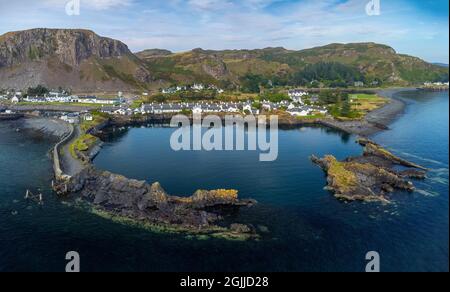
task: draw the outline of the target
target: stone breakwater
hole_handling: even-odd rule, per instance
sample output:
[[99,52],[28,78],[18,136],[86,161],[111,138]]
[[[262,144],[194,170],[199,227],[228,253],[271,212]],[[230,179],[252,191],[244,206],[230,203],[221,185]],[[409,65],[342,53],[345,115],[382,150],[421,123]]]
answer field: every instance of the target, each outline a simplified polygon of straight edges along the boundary
[[[411,192],[415,190],[414,184],[407,179],[413,178],[416,179],[426,179],[426,169],[420,166],[397,157],[379,145],[367,139],[359,139],[358,143],[364,147],[363,155],[358,157],[350,157],[343,161],[338,161],[335,157],[328,155],[323,158],[312,156],[311,160],[325,171],[328,184],[327,189],[334,193],[336,198],[348,201],[361,201],[390,203],[389,195],[396,190],[400,190]],[[398,171],[393,168],[399,165],[407,168],[406,170]]]
[[149,184],[144,181],[139,181],[105,171],[97,170],[93,166],[89,166],[75,176],[55,186],[55,191],[60,195],[71,195],[75,194],[98,211],[103,212],[117,218],[128,219],[168,231],[183,232],[191,234],[207,235],[229,239],[245,240],[258,238],[255,228],[249,225],[239,224],[231,224],[227,227],[217,225],[227,214],[240,208],[253,206],[257,202],[250,199],[243,200],[238,198],[238,192],[234,190],[214,190],[208,191],[200,190],[190,197],[180,197],[168,195],[159,183]]
[[64,146],[69,141],[73,138],[75,131],[73,126],[72,125],[68,125],[69,129],[69,133],[64,137],[63,137],[61,141],[54,146],[53,153],[53,167],[56,179],[59,180],[64,180],[68,178],[66,174],[65,175],[61,167],[60,151],[62,146]]
[[22,114],[0,114],[0,121],[5,121],[16,120],[20,119],[24,117]]

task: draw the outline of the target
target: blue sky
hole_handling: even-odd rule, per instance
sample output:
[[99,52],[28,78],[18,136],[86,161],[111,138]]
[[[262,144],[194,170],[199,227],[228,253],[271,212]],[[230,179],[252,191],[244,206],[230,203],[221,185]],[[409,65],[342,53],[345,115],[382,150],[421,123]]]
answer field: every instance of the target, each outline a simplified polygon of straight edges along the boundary
[[[449,0],[285,0],[141,0],[71,0],[81,2],[80,16],[68,16],[64,9],[68,0],[0,0],[0,33],[38,27],[61,28],[84,28],[91,29],[101,35],[119,39],[125,42],[133,52],[150,48],[162,48],[174,51],[184,51],[199,47],[207,49],[247,49],[282,46],[291,49],[301,49],[333,43],[362,42],[372,41],[389,45],[395,48],[398,52],[417,56],[431,62],[449,63]],[[381,16],[369,16],[366,12],[366,6],[369,1],[381,1]]]

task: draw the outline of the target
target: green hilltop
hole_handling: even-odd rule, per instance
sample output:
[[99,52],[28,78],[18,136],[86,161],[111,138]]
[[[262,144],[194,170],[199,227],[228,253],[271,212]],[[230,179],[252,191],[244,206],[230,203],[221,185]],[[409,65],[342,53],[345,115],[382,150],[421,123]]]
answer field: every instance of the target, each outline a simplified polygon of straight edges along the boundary
[[42,85],[51,88],[63,87],[75,91],[134,91],[155,90],[173,85],[186,85],[195,83],[212,84],[231,90],[239,89],[244,92],[256,92],[260,86],[267,88],[279,86],[334,87],[365,86],[377,87],[384,86],[405,86],[418,85],[425,82],[448,81],[448,68],[437,64],[431,64],[415,57],[399,54],[389,46],[372,43],[334,44],[299,51],[289,50],[280,47],[250,50],[227,50],[219,51],[196,49],[187,52],[177,53],[159,49],[152,49],[133,54],[123,42],[100,36],[89,30],[55,29],[40,28],[15,32],[10,32],[0,36],[0,88],[15,88],[20,89]]
[[429,81],[448,81],[448,68],[428,63],[415,57],[399,54],[389,46],[372,43],[356,43],[352,44],[335,44],[298,51],[294,51],[281,48],[271,48],[252,50],[232,50],[216,51],[197,49],[188,52],[176,53],[153,54],[145,59],[142,52],[137,54],[147,65],[156,78],[171,83],[191,83],[195,82],[212,83],[224,86],[230,85],[239,86],[249,76],[257,76],[280,85],[305,85],[316,77],[327,83],[344,84],[350,85],[355,82],[360,81],[369,84],[392,86],[396,85],[401,86],[414,85]]

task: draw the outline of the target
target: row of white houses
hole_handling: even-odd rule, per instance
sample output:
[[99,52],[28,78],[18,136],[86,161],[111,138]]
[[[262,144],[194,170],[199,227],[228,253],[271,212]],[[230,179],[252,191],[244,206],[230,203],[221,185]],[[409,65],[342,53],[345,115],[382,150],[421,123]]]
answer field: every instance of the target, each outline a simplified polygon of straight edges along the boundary
[[290,90],[288,91],[288,95],[292,101],[302,104],[303,104],[303,98],[307,96],[308,96],[308,94],[307,92],[302,90],[294,89],[295,90]]
[[49,103],[53,102],[58,103],[74,103],[97,104],[102,104],[111,105],[124,103],[122,99],[100,99],[94,96],[80,97],[76,96],[54,95],[49,95],[44,97],[27,97],[23,99],[16,98],[18,99],[12,101],[13,103],[17,103],[21,100],[25,102],[38,103]]
[[110,114],[124,115],[143,114],[169,114],[180,113],[187,111],[194,113],[237,113],[244,112],[254,114],[259,114],[259,109],[253,109],[251,103],[215,103],[199,102],[197,103],[158,103],[144,104],[139,108],[133,109],[119,106],[115,107],[105,106],[101,108],[101,111]]
[[[260,114],[260,110],[253,107],[252,102],[235,102],[229,103],[225,102],[217,103],[200,102],[196,103],[157,103],[143,104],[141,107],[134,109],[118,106],[105,106],[101,108],[102,112],[110,114],[121,115],[148,114],[175,114],[189,111],[195,114],[204,113],[243,113],[256,115]],[[295,103],[285,101],[278,103],[272,103],[264,100],[261,104],[261,108],[267,111],[284,110],[293,116],[306,116],[317,113],[326,114],[327,110],[323,107],[311,106],[305,106]]]
[[200,91],[208,89],[209,90],[214,90],[218,93],[220,94],[224,92],[224,90],[217,87],[218,86],[212,85],[194,84],[190,86],[178,86],[162,89],[161,88],[161,92],[164,94],[172,94],[181,91],[185,91],[189,90]]

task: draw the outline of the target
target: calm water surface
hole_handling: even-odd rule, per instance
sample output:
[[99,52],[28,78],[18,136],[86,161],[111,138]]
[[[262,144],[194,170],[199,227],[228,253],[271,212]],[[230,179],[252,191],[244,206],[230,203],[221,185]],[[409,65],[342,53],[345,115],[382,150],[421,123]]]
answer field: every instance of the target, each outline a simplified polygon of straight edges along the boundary
[[[13,271],[62,271],[65,265],[64,256],[67,251],[75,250],[81,254],[83,271],[363,271],[365,266],[365,253],[374,250],[380,252],[383,271],[448,271],[449,223],[448,179],[449,113],[448,93],[409,92],[398,95],[409,104],[405,113],[391,126],[392,130],[375,135],[374,139],[395,153],[432,169],[429,180],[417,182],[418,192],[410,194],[400,192],[393,196],[394,204],[388,205],[339,202],[323,189],[326,183],[323,172],[309,161],[309,156],[331,154],[340,158],[361,153],[362,149],[354,143],[355,137],[321,128],[305,128],[280,132],[280,151],[278,160],[270,163],[260,163],[256,152],[172,152],[168,141],[174,129],[152,127],[118,130],[107,139],[104,149],[94,162],[100,168],[150,182],[159,181],[170,194],[189,195],[198,189],[233,188],[239,190],[241,197],[256,198],[259,203],[256,207],[243,210],[228,220],[266,226],[270,231],[261,241],[240,243],[217,240],[188,240],[183,235],[155,234],[136,228],[119,225],[61,204],[50,191],[51,165],[47,153],[51,146],[49,141],[36,139],[15,131],[12,123],[0,123],[0,270]],[[45,205],[40,207],[22,200],[27,188],[40,189],[45,195]]]

